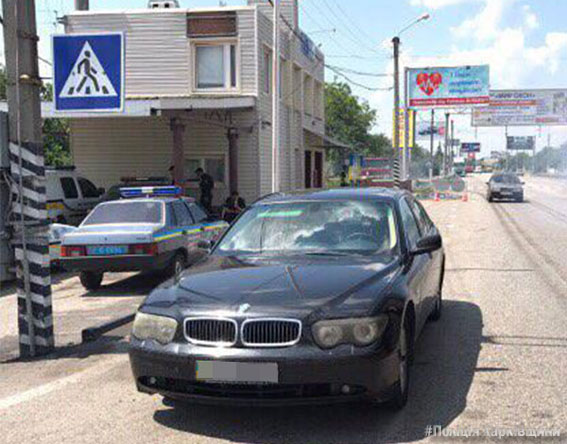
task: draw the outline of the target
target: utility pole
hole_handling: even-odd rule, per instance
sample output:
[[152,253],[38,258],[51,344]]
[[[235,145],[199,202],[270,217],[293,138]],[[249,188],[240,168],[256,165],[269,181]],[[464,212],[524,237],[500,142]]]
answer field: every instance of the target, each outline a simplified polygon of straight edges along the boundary
[[400,150],[399,130],[400,130],[399,114],[400,106],[399,76],[399,48],[400,40],[397,36],[392,39],[394,60],[394,123],[393,146],[395,152],[395,156],[398,156],[402,172],[401,176],[402,180],[405,179],[404,174],[404,163],[403,154]]
[[280,102],[279,98],[280,84],[280,75],[279,26],[279,18],[280,0],[273,0],[273,49],[272,72],[272,161],[272,192],[275,193],[280,190],[279,170],[280,140],[280,135],[279,108]]
[[12,192],[16,197],[12,207],[12,216],[10,222],[13,228],[13,243],[15,248],[16,268],[18,283],[18,328],[20,352],[21,357],[37,356],[49,353],[54,347],[51,288],[47,226],[45,183],[44,152],[42,142],[40,95],[41,80],[39,76],[35,8],[35,0],[3,0],[3,20],[9,123],[10,172],[13,181]]
[[434,158],[434,136],[435,116],[435,112],[433,108],[431,110],[430,137],[430,159],[429,178],[431,182],[433,178]]
[[408,74],[408,70],[406,67],[404,70],[404,84],[403,82],[404,90],[404,133],[403,156],[404,161],[403,172],[404,172],[403,177],[405,181],[409,180],[410,174],[410,159],[409,136],[410,117],[409,115],[410,111],[408,97],[408,88],[407,90],[408,82],[407,78]]
[[445,114],[445,144],[444,151],[443,170],[443,174],[446,176],[448,173],[448,155],[449,135],[450,137],[449,130],[449,125],[450,113],[448,112],[446,113]]
[[75,0],[75,9],[78,10],[89,10],[89,0]]
[[450,149],[449,154],[450,152],[449,165],[449,172],[450,172],[453,166],[454,151],[454,119],[451,119],[451,132],[450,139],[451,137]]

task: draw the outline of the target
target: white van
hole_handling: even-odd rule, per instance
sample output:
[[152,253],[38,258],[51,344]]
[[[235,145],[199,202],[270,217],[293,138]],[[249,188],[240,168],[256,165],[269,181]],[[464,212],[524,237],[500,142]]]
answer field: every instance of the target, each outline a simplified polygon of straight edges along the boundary
[[78,225],[83,219],[100,201],[105,190],[101,188],[97,188],[93,183],[78,173],[74,167],[46,167],[46,186],[48,218],[56,223]]

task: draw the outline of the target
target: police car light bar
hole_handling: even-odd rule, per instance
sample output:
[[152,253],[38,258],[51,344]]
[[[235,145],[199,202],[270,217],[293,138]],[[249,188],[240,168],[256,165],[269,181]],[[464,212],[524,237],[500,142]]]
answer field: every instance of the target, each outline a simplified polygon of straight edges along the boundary
[[175,186],[149,186],[147,187],[136,187],[120,188],[120,193],[123,198],[155,197],[177,197],[182,195],[183,191],[181,187]]

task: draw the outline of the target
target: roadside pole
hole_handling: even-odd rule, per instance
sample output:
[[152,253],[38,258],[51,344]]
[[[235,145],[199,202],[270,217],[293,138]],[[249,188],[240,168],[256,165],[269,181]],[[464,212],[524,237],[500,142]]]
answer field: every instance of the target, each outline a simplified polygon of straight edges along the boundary
[[280,138],[279,105],[280,75],[279,71],[280,67],[279,36],[279,12],[280,0],[273,0],[273,39],[272,82],[272,193],[279,192],[280,188],[279,172]]
[[89,10],[89,0],[75,0],[75,9],[78,10]]
[[449,172],[451,171],[453,166],[454,152],[454,119],[451,119],[451,138],[450,149],[449,168]]
[[443,174],[445,177],[448,173],[448,155],[449,135],[450,137],[449,131],[449,127],[450,113],[446,112],[448,113],[445,113],[445,142],[444,151],[443,170]]
[[433,178],[434,160],[434,138],[435,112],[433,108],[431,110],[430,139],[430,159],[429,178],[431,182]]
[[48,354],[54,347],[51,288],[47,226],[45,183],[44,152],[42,142],[40,95],[41,80],[39,76],[35,8],[35,0],[3,0],[4,39],[9,117],[10,169],[13,182],[11,189],[15,196],[10,223],[13,227],[13,238],[15,250],[18,293],[18,326],[20,357],[27,357]]
[[403,154],[400,150],[399,129],[400,129],[399,114],[400,107],[399,76],[399,48],[400,40],[397,36],[392,39],[393,46],[394,66],[394,121],[393,144],[395,155],[393,155],[399,159],[401,170],[401,179],[404,180],[404,165]]
[[403,166],[403,180],[408,181],[411,173],[409,140],[409,127],[410,123],[409,114],[410,110],[408,100],[408,68],[404,68],[404,84],[403,82],[404,89],[404,134],[403,157],[404,161]]

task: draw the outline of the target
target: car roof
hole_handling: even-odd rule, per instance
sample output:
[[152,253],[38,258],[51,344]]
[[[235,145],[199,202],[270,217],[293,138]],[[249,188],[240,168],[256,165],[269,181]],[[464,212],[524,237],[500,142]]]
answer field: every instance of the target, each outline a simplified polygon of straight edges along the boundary
[[141,197],[139,198],[125,198],[103,202],[99,205],[110,204],[125,204],[133,202],[145,202],[149,203],[154,202],[159,203],[163,202],[164,203],[171,203],[182,199],[178,197]]
[[387,201],[395,201],[404,196],[410,194],[406,191],[397,189],[374,187],[368,188],[346,188],[311,191],[302,191],[270,194],[256,201],[253,205],[262,204],[270,204],[301,201],[317,201],[340,200],[352,200],[367,199]]

